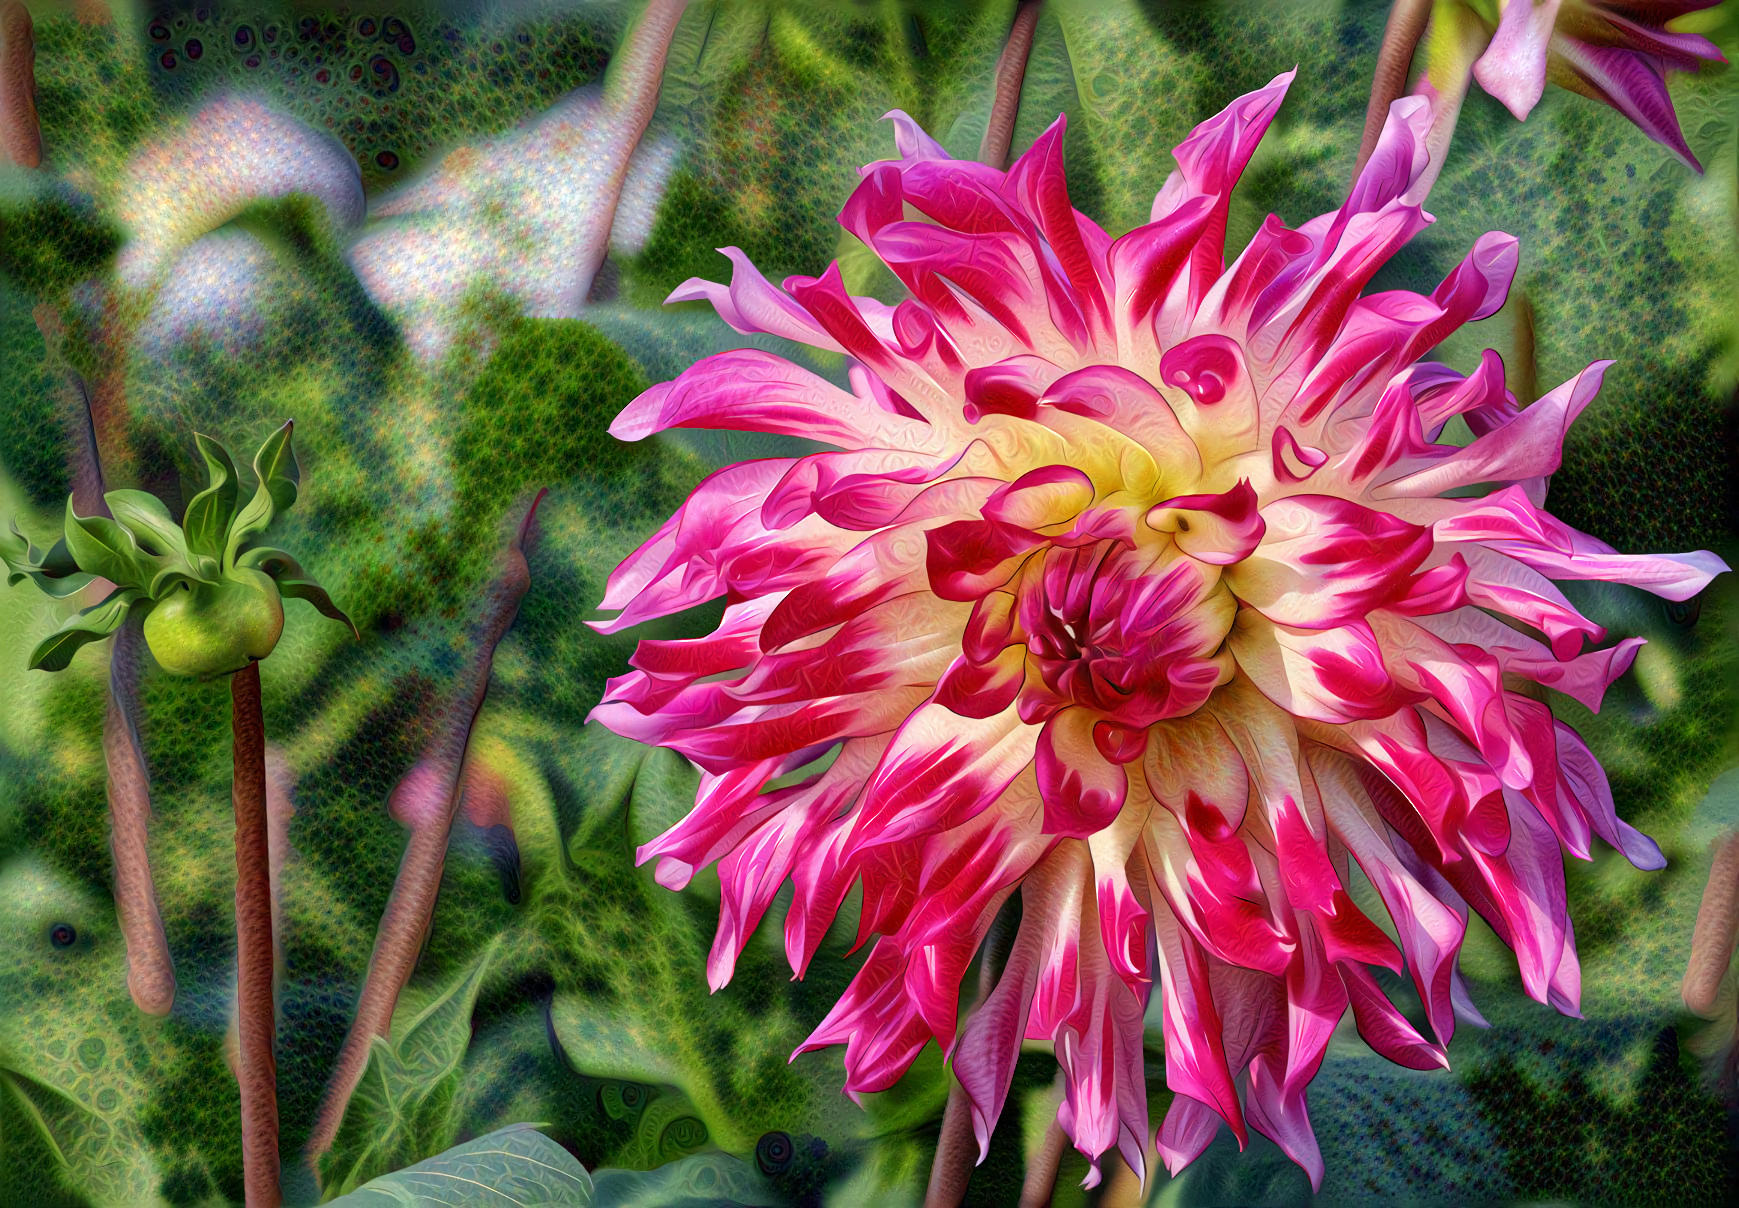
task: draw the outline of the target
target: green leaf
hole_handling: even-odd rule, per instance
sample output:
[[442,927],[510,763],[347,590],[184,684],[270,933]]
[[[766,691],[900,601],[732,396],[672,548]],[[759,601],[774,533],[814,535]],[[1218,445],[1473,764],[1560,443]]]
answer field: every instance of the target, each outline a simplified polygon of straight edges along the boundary
[[241,554],[235,563],[239,567],[257,569],[274,579],[281,595],[310,602],[323,615],[348,625],[359,640],[360,635],[351,619],[336,606],[326,591],[299,564],[288,552],[270,547],[258,547]]
[[439,1205],[455,1206],[542,1205],[548,1208],[590,1208],[594,1203],[593,1181],[572,1155],[528,1124],[515,1124],[478,1138],[402,1170],[378,1178],[330,1203],[348,1208],[390,1208],[394,1206]]
[[187,506],[182,524],[188,549],[195,555],[205,555],[215,560],[223,555],[226,538],[235,515],[239,494],[240,481],[231,456],[219,442],[195,432],[195,442],[207,467],[208,486],[193,497]]
[[113,634],[124,623],[131,605],[144,598],[141,592],[131,589],[119,589],[98,604],[81,611],[40,642],[33,652],[29,664],[32,669],[58,671],[65,668],[80,647]]
[[78,591],[91,581],[91,576],[80,571],[67,549],[64,539],[58,540],[45,556],[28,541],[13,521],[6,533],[0,533],[0,560],[8,569],[8,585],[16,585],[27,578],[34,580],[40,590],[52,597],[61,598]]
[[393,1039],[373,1038],[368,1066],[349,1103],[333,1149],[320,1161],[323,1184],[341,1193],[357,1189],[364,1181],[451,1145],[457,1130],[456,1101],[464,1058],[471,1040],[471,1018],[478,990],[498,944],[494,940],[472,966],[404,1023],[412,1005],[401,1001],[390,1033]]
[[253,462],[259,482],[254,495],[235,520],[230,530],[225,550],[225,565],[235,566],[237,552],[252,538],[265,531],[278,511],[287,510],[296,500],[299,471],[291,445],[292,421],[288,421],[265,440]]
[[670,1205],[683,1205],[687,1208],[775,1208],[789,1201],[775,1191],[753,1164],[725,1153],[702,1153],[646,1171],[601,1169],[595,1172],[595,1208],[663,1208]]
[[102,516],[78,517],[69,496],[65,519],[65,539],[67,548],[80,570],[109,580],[119,586],[145,590],[157,569],[166,564],[166,559],[145,553],[130,530],[113,520]]
[[191,566],[186,540],[181,527],[175,523],[166,506],[155,496],[143,491],[127,489],[119,489],[105,493],[104,498],[115,521],[127,528],[141,545],[153,548],[159,554]]

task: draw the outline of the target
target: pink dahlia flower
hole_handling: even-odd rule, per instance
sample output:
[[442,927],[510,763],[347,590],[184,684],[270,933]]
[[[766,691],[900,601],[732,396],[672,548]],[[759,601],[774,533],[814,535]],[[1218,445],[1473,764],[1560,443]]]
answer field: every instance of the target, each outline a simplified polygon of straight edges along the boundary
[[[1516,265],[1515,239],[1489,234],[1432,294],[1360,292],[1381,264],[1430,220],[1421,208],[1427,102],[1401,99],[1345,205],[1292,230],[1271,216],[1229,269],[1221,262],[1229,191],[1283,98],[1290,72],[1204,123],[1183,143],[1148,224],[1114,240],[1071,206],[1063,179],[1061,118],[1008,172],[950,158],[904,114],[893,114],[901,159],[871,165],[840,216],[911,291],[896,307],[845,293],[837,267],[773,288],[735,248],[730,286],[691,280],[672,299],[707,298],[737,330],[769,332],[850,357],[850,391],[760,350],[713,355],[633,401],[611,428],[626,440],[685,425],[814,437],[839,451],[737,464],[717,472],[609,579],[606,633],[723,596],[724,619],[710,637],[644,642],[593,715],[620,734],[681,751],[702,769],[695,811],[639,852],[671,889],[717,860],[723,904],[707,975],[717,990],[784,881],[794,881],[785,948],[800,977],[853,884],[863,885],[859,940],[874,945],[846,994],[799,1051],[843,1042],[848,1091],[888,1088],[934,1038],[970,1097],[982,1158],[1024,1039],[1053,1040],[1067,1083],[1059,1120],[1093,1161],[1115,1145],[1143,1173],[1149,1126],[1142,1057],[1144,1016],[1161,1024],[1172,1101],[1156,1143],[1173,1171],[1201,1153],[1220,1124],[1264,1132],[1319,1181],[1305,1092],[1346,1009],[1374,1050],[1411,1068],[1440,1067],[1464,990],[1455,960],[1471,908],[1514,949],[1529,993],[1573,1015],[1580,989],[1559,846],[1585,859],[1596,834],[1645,869],[1663,864],[1657,846],[1618,818],[1604,775],[1582,740],[1518,683],[1531,679],[1594,707],[1641,643],[1582,651],[1605,635],[1554,587],[1552,577],[1630,583],[1682,601],[1726,567],[1710,554],[1626,556],[1552,518],[1541,506],[1565,430],[1596,392],[1604,361],[1522,411],[1493,352],[1468,376],[1420,358],[1457,326],[1498,310]],[[996,912],[1018,887],[1023,919],[995,991],[959,1028],[959,985]],[[1372,969],[1410,973],[1433,1032],[1422,1036],[1381,991]],[[1372,882],[1399,944],[1354,904],[1349,860]],[[1459,415],[1475,438],[1462,448],[1435,439]]]

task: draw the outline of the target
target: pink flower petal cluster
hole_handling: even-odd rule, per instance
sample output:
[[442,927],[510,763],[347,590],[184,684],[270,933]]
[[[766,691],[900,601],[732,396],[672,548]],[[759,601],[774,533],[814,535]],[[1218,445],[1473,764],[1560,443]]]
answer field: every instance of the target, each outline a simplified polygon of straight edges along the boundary
[[[1598,578],[1685,600],[1725,567],[1711,554],[1624,556],[1541,510],[1565,430],[1596,392],[1605,362],[1520,410],[1491,351],[1470,376],[1420,358],[1455,328],[1499,309],[1516,266],[1516,240],[1488,234],[1433,293],[1361,292],[1382,263],[1421,229],[1427,102],[1403,98],[1344,206],[1291,230],[1271,216],[1229,268],[1221,261],[1230,190],[1283,98],[1290,72],[1199,126],[1182,145],[1147,224],[1115,240],[1070,205],[1062,168],[1062,118],[1006,172],[950,158],[903,114],[893,114],[900,159],[870,165],[840,218],[910,290],[898,306],[846,293],[837,267],[773,288],[736,248],[730,285],[689,281],[672,299],[708,299],[736,330],[772,333],[850,358],[850,391],[760,350],[716,354],[634,400],[611,430],[632,441],[673,426],[749,430],[819,439],[838,450],[734,465],[715,473],[608,581],[606,633],[723,596],[723,621],[707,638],[644,642],[593,715],[619,734],[679,750],[702,770],[695,810],[639,852],[673,890],[716,860],[723,902],[707,976],[717,990],[784,882],[795,883],[783,933],[799,977],[855,884],[868,960],[804,1049],[843,1043],[849,1091],[888,1088],[933,1038],[970,1096],[981,1155],[1006,1099],[1022,1040],[1052,1040],[1067,1080],[1060,1121],[1092,1160],[1116,1145],[1138,1171],[1151,1144],[1142,1056],[1144,1019],[1162,1030],[1171,1106],[1155,1139],[1173,1171],[1200,1154],[1220,1125],[1267,1134],[1319,1181],[1305,1092],[1345,1011],[1375,1051],[1412,1068],[1442,1067],[1457,1008],[1470,1010],[1455,961],[1471,909],[1516,951],[1527,992],[1574,1014],[1580,985],[1559,848],[1585,858],[1596,834],[1645,869],[1663,864],[1657,847],[1617,817],[1604,774],[1580,738],[1519,682],[1532,680],[1595,706],[1641,642],[1584,650],[1605,636],[1551,581]],[[1023,918],[995,991],[961,1026],[959,986],[996,913],[1019,888]],[[1423,1036],[1380,988],[1377,968],[1412,977],[1432,1033]],[[1387,934],[1353,900],[1355,862],[1394,923]],[[1457,416],[1474,437],[1464,448],[1437,438]]]
[[1715,6],[1720,0],[1500,0],[1501,10],[1493,39],[1472,70],[1484,89],[1504,103],[1518,119],[1525,119],[1541,98],[1546,80],[1617,109],[1651,138],[1670,149],[1692,167],[1701,170],[1684,139],[1664,80],[1668,70],[1694,71],[1704,62],[1726,63],[1718,48],[1703,36],[1669,29],[1672,20]]

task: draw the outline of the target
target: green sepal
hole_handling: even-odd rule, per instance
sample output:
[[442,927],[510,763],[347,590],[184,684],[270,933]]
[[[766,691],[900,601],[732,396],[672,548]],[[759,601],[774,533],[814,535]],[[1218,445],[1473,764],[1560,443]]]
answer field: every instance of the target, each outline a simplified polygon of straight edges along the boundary
[[136,540],[144,539],[141,543],[155,548],[159,554],[192,570],[186,539],[180,526],[176,524],[166,506],[154,495],[139,490],[119,489],[105,493],[104,498],[115,521],[132,532]]
[[140,591],[121,587],[99,603],[76,614],[38,644],[31,656],[29,667],[55,672],[66,668],[79,648],[108,636],[121,627],[133,605],[144,598]]
[[45,554],[40,553],[24,536],[14,521],[6,533],[0,533],[0,560],[7,568],[8,585],[16,585],[27,578],[34,580],[39,589],[51,597],[62,598],[83,588],[93,577],[80,571],[62,538]]
[[68,550],[81,571],[105,578],[119,586],[144,590],[155,571],[167,561],[142,551],[130,530],[110,518],[98,516],[78,517],[69,496],[66,512],[64,536]]
[[258,547],[241,555],[236,566],[259,570],[272,578],[282,596],[307,601],[326,617],[346,623],[359,640],[361,636],[355,625],[347,615],[337,607],[328,594],[299,564],[288,552],[271,547]]
[[292,421],[288,422],[269,436],[256,455],[253,463],[259,481],[253,497],[236,518],[230,530],[225,549],[225,566],[237,566],[236,556],[241,547],[268,527],[277,512],[287,510],[296,500],[299,471],[291,445]]
[[195,575],[190,573],[186,567],[171,565],[159,570],[152,580],[145,594],[153,601],[162,600],[180,583],[194,584],[202,581]]
[[199,554],[215,560],[222,557],[228,532],[235,515],[239,497],[240,481],[230,454],[219,442],[195,432],[195,441],[207,467],[208,486],[193,497],[186,508],[182,525],[187,546],[197,566]]

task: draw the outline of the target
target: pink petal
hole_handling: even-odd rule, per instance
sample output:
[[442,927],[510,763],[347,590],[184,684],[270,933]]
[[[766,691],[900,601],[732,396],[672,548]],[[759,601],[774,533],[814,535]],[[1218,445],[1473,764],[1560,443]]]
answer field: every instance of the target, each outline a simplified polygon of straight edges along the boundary
[[1663,62],[1657,57],[1620,48],[1591,45],[1559,33],[1550,39],[1554,66],[1561,64],[1566,77],[1562,82],[1614,107],[1649,137],[1669,149],[1696,172],[1703,170],[1685,141],[1665,83]]
[[844,351],[796,301],[770,283],[738,247],[718,248],[733,264],[732,280],[728,286],[690,277],[666,298],[667,303],[708,300],[728,326],[743,334],[768,333],[811,346],[839,352]]
[[1271,701],[1293,715],[1330,723],[1387,716],[1422,697],[1419,692],[1404,690],[1384,666],[1383,653],[1368,624],[1360,622],[1332,629],[1308,630],[1276,625],[1253,609],[1244,608],[1228,640],[1239,667]]
[[1041,727],[1024,725],[1012,708],[984,720],[967,719],[931,702],[909,713],[869,783],[863,808],[865,841],[877,844],[910,838],[960,825],[991,804],[1032,760]]
[[1036,742],[1035,765],[1044,806],[1045,829],[1052,834],[1083,838],[1110,824],[1124,805],[1128,779],[1125,767],[1102,756],[1093,738],[1093,727],[1099,719],[1088,709],[1076,707],[1063,710],[1045,724]]
[[610,433],[621,440],[638,440],[671,427],[714,428],[798,436],[854,448],[873,446],[920,450],[930,447],[933,435],[925,423],[878,410],[811,373],[767,352],[745,349],[716,354],[698,362],[673,380],[653,387],[631,402],[611,426]]
[[1484,89],[1503,103],[1517,120],[1525,120],[1543,94],[1546,77],[1547,44],[1551,38],[1560,0],[1510,0],[1502,7],[1497,30],[1485,53],[1475,62],[1474,75]]
[[1225,570],[1223,579],[1236,596],[1278,624],[1307,628],[1331,628],[1351,622],[1400,593],[1409,577],[1431,550],[1431,534],[1426,530],[1342,498],[1305,494],[1278,500],[1261,510],[1267,531],[1251,557]]

